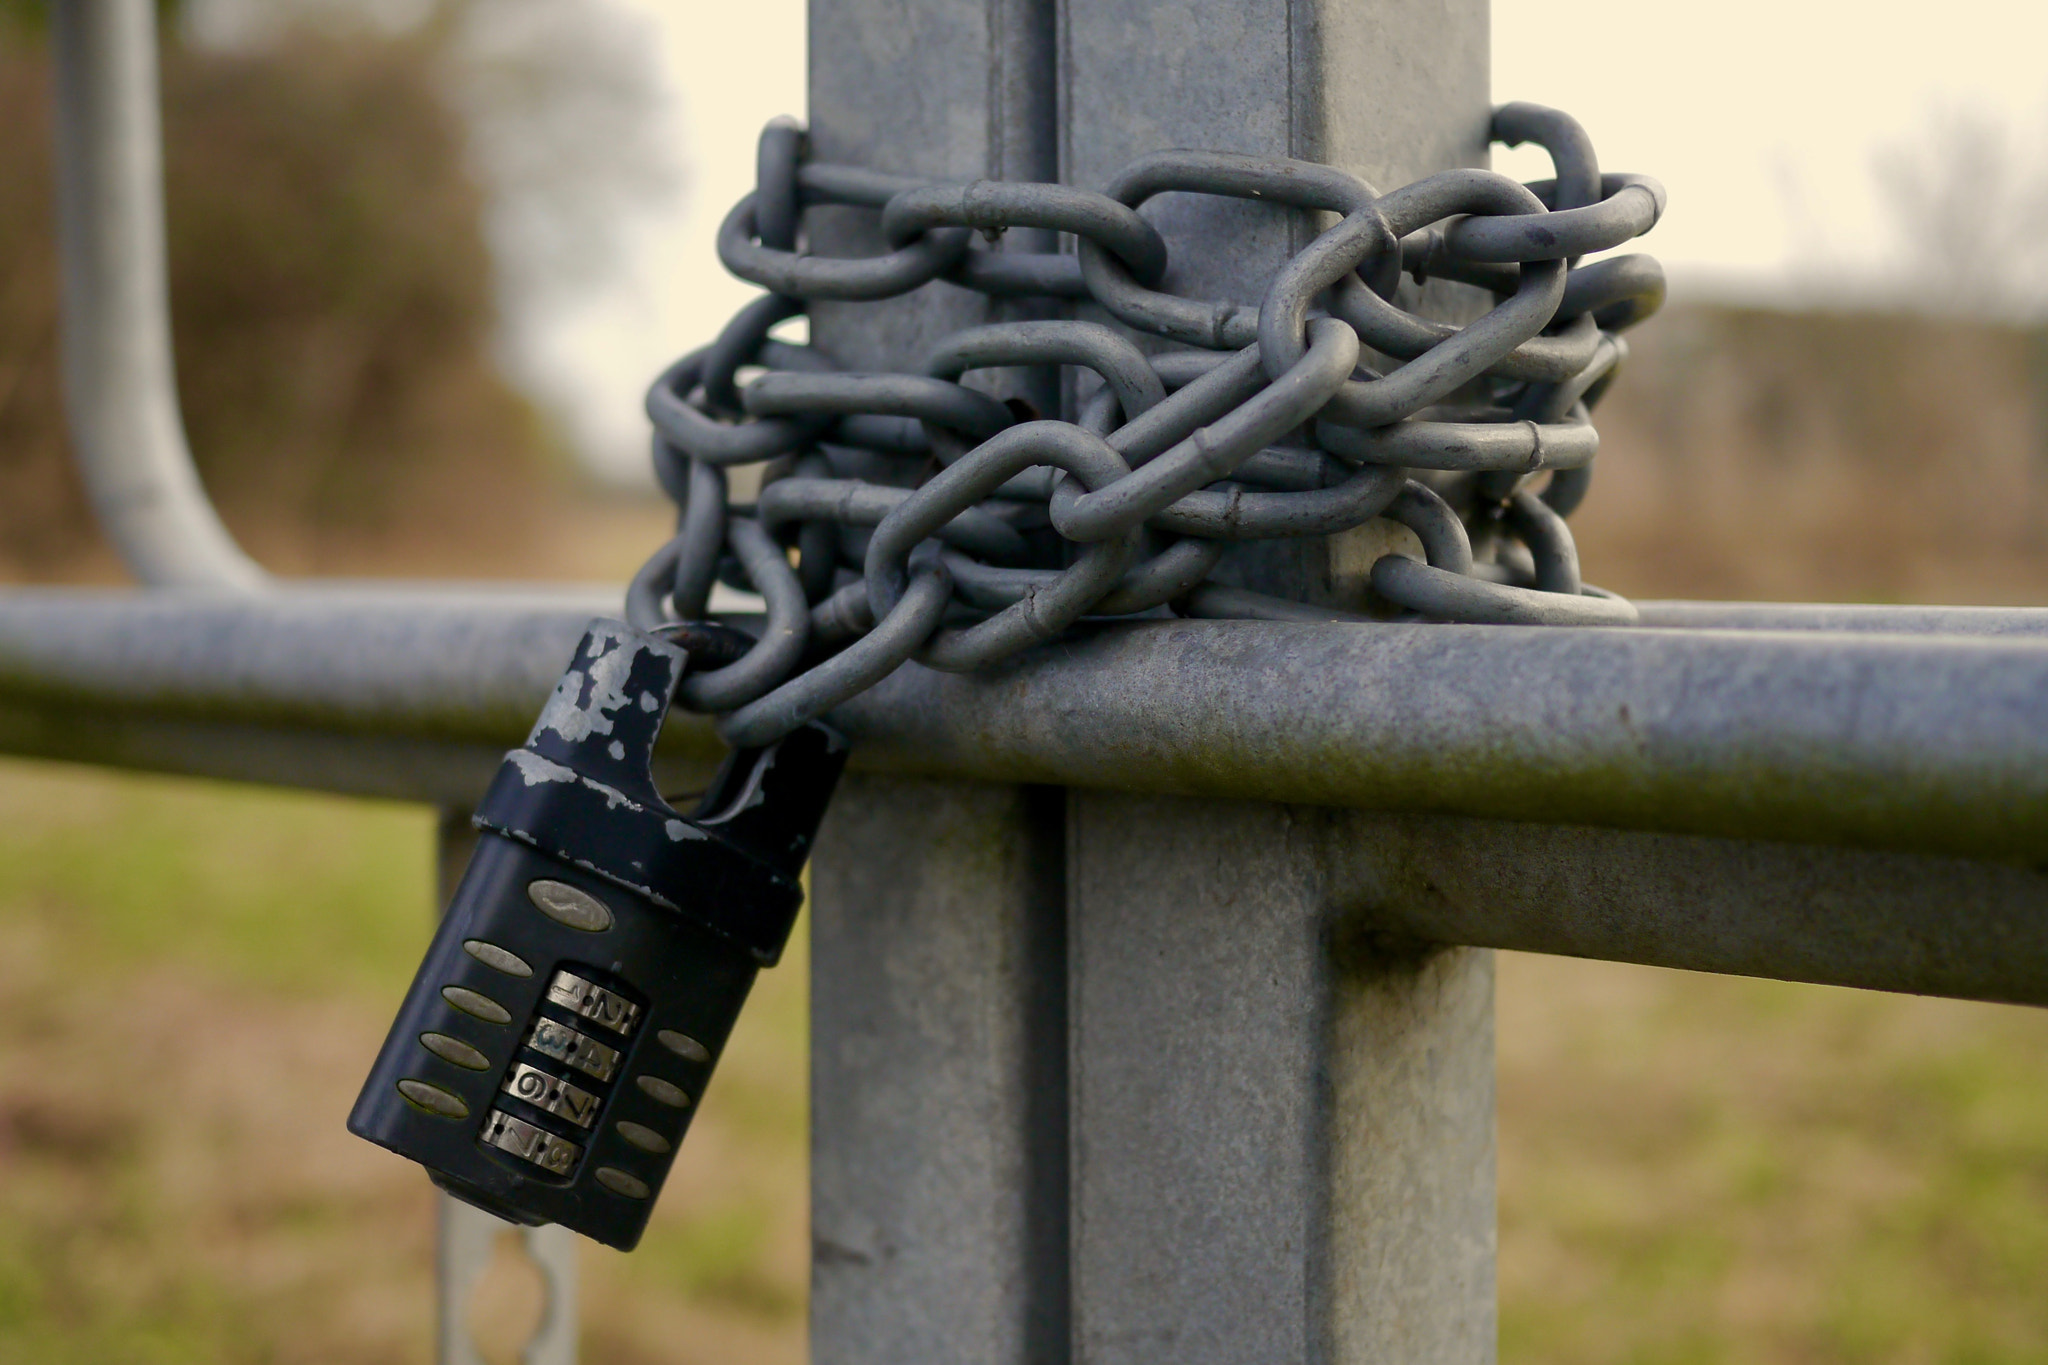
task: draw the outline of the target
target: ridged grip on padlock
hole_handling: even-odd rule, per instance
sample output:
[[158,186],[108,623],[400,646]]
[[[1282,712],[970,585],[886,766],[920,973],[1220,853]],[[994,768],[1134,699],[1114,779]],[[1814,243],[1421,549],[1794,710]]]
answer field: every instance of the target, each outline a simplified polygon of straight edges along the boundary
[[[636,1245],[678,1146],[758,970],[749,953],[670,912],[627,895],[611,884],[500,836],[485,834],[349,1119],[350,1131],[426,1165],[446,1189],[512,1222],[558,1222],[621,1250]],[[582,1150],[565,1180],[479,1140],[487,1117],[499,1109],[576,1144]],[[642,1012],[625,1038],[544,1002],[557,972],[565,970],[633,999]],[[524,1062],[603,1099],[588,1130],[503,1092],[506,1079]],[[523,1046],[536,1021],[546,1017],[621,1053],[608,1084]],[[537,883],[574,888],[607,910],[611,923],[602,929],[574,928],[546,912],[529,890]],[[600,1182],[599,1171],[618,1171],[647,1190],[637,1197]],[[687,1101],[681,1107],[661,1101],[642,1077],[671,1086]],[[627,1139],[633,1124],[667,1143],[667,1154]],[[475,1050],[472,1058],[440,1041],[446,1038]],[[436,1113],[436,1092],[457,1102]]]

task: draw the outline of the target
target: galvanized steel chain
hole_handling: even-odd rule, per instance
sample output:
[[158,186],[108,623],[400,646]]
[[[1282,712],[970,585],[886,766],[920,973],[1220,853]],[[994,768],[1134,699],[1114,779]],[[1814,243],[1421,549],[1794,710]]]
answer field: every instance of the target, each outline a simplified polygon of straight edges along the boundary
[[[754,590],[766,604],[761,633],[736,659],[683,681],[681,703],[723,715],[720,731],[734,745],[763,745],[874,684],[911,658],[947,671],[985,668],[1090,617],[1153,615],[1347,621],[1376,618],[1251,592],[1218,580],[1236,543],[1339,533],[1383,517],[1412,530],[1422,557],[1388,552],[1370,566],[1370,592],[1405,617],[1457,622],[1620,625],[1636,620],[1630,604],[1583,582],[1566,517],[1585,496],[1598,440],[1589,415],[1628,352],[1620,333],[1661,306],[1664,274],[1648,255],[1581,259],[1619,247],[1653,226],[1665,205],[1662,186],[1643,175],[1601,173],[1589,137],[1564,113],[1512,103],[1494,112],[1493,140],[1542,146],[1557,175],[1526,185],[1487,170],[1449,170],[1384,194],[1338,168],[1274,157],[1168,150],[1134,160],[1098,192],[1058,184],[927,181],[807,160],[803,129],[780,119],[762,133],[757,187],[723,221],[717,251],[729,271],[770,291],[657,379],[648,396],[656,474],[681,511],[677,530],[628,589],[627,617],[642,630],[703,617],[716,578]],[[1172,248],[1139,209],[1168,191],[1246,199],[1338,217],[1273,275],[1257,307],[1166,291]],[[1069,316],[972,326],[938,342],[916,373],[846,373],[817,348],[773,335],[816,302],[888,300],[937,281]],[[827,204],[875,212],[888,251],[864,259],[812,256],[798,243],[803,209]],[[1071,370],[1074,420],[1055,420],[961,382],[972,371],[1055,366]],[[1444,278],[1491,293],[1493,307],[1461,327],[1418,315],[1403,279]],[[989,249],[1012,227],[1070,235],[1073,254]],[[728,469],[765,465],[752,505],[730,500]]]

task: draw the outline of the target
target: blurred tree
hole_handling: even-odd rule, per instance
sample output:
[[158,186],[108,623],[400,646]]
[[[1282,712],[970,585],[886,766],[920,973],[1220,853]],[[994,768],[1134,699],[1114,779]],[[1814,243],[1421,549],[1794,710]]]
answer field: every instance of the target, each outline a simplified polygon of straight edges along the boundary
[[[585,99],[570,116],[551,105],[559,91],[598,88],[615,49],[574,45],[533,17],[525,42],[484,42],[498,19],[534,9],[520,0],[451,0],[398,27],[364,22],[361,7],[285,24],[271,5],[263,40],[226,47],[166,40],[163,64],[171,282],[181,398],[202,472],[234,528],[288,568],[319,568],[349,538],[430,530],[437,537],[503,539],[531,509],[557,455],[549,428],[505,382],[492,358],[507,277],[567,279],[579,253],[604,258],[605,228],[621,196],[648,192],[630,173],[632,80],[617,99]],[[88,515],[65,451],[58,386],[47,54],[39,4],[0,0],[0,274],[0,563],[16,574],[57,572],[91,541]],[[503,237],[514,264],[495,270],[490,245]],[[508,205],[506,230],[491,233],[493,198]],[[192,26],[190,8],[165,34]]]
[[452,90],[468,121],[473,162],[491,197],[491,242],[506,282],[501,297],[514,313],[542,315],[613,270],[626,222],[681,190],[685,169],[662,135],[674,122],[665,112],[666,92],[645,22],[606,0],[438,0]]
[[2005,121],[1985,110],[1955,104],[1932,107],[1915,136],[1895,142],[1876,155],[1873,170],[1881,201],[1890,210],[1893,230],[1904,253],[1905,285],[1918,306],[1940,312],[2011,319],[2039,315],[2048,304],[2048,196],[2048,163]]
[[483,197],[464,171],[462,129],[435,93],[431,55],[414,43],[303,34],[261,53],[178,55],[166,63],[167,191],[181,380],[195,451],[226,502],[265,507],[320,528],[377,526],[448,479],[474,480],[485,491],[531,478],[540,431],[487,361],[495,314],[490,265],[482,240]]
[[57,273],[52,226],[54,210],[49,171],[48,78],[39,54],[42,11],[20,0],[0,0],[0,124],[10,132],[0,140],[0,556],[13,563],[45,563],[62,555],[86,536],[85,500],[65,454],[59,405],[56,306]]
[[662,132],[674,126],[650,21],[614,0],[182,0],[183,29],[203,48],[254,53],[304,34],[399,37],[430,56],[439,86],[463,119],[468,166],[488,197],[484,225],[496,271],[504,339],[515,356],[529,349],[534,334],[617,267],[627,225],[675,194],[684,182],[683,166]]

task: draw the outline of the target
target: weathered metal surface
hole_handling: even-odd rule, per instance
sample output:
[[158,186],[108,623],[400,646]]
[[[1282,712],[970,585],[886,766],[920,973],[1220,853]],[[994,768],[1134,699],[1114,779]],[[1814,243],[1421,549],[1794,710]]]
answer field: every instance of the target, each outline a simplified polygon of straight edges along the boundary
[[[1242,801],[1188,801],[1075,792],[1069,834],[1074,1170],[1074,1359],[1087,1365],[1406,1361],[1487,1362],[1494,1354],[1492,954],[1467,949],[1391,954],[1334,940],[1319,852],[1291,811]],[[1072,0],[1067,7],[1067,177],[1087,185],[1152,147],[1197,146],[1329,162],[1384,187],[1483,158],[1488,117],[1484,6],[1401,0],[1364,6],[1261,0],[1191,0],[1167,12],[1136,0]],[[1172,744],[1197,765],[1237,763],[1227,735],[1258,709],[1276,704],[1354,722],[1372,688],[1351,656],[1309,689],[1281,663],[1293,643],[1277,635],[1243,687],[1212,691],[1236,654],[1232,631],[1265,627],[1222,623],[1170,666],[1189,690],[1159,678],[1186,708],[1198,689],[1212,695],[1173,726]],[[1320,224],[1264,205],[1172,194],[1149,207],[1172,242],[1232,241],[1231,252],[1186,251],[1176,290],[1256,303],[1265,276],[1299,251]],[[1356,602],[1370,558],[1347,581],[1331,543],[1299,539],[1261,545],[1238,566],[1244,586],[1291,597]],[[1107,677],[1085,704],[1024,682],[1038,735],[1100,746],[1106,734],[1165,737],[1138,714],[1093,732],[1094,705],[1121,706]],[[1207,790],[1218,796],[1249,796],[1242,772]],[[1306,770],[1321,771],[1329,756],[1305,747]],[[1092,639],[1063,649],[1074,660],[1102,646]],[[1426,689],[1457,676],[1425,669]],[[1105,771],[1132,756],[1121,740]],[[1376,745],[1353,732],[1341,747]]]
[[849,776],[822,830],[812,872],[812,1358],[819,1365],[884,1365],[931,1360],[1040,1365],[1066,1358],[1063,894],[1060,793],[984,785]]
[[[479,798],[506,750],[519,745],[590,617],[616,614],[616,599],[607,593],[539,590],[521,593],[447,586],[424,592],[367,585],[298,586],[254,597],[215,591],[19,590],[0,595],[0,752],[467,807]],[[707,762],[716,742],[705,732],[697,739]]]
[[1355,933],[1471,944],[1714,972],[2015,1003],[2048,1005],[2048,863],[2030,867],[1907,853],[1428,816],[1299,811],[1298,818],[1319,828],[1336,915]]
[[248,589],[262,585],[263,574],[233,542],[198,483],[175,391],[167,280],[155,6],[151,0],[69,0],[51,9],[57,81],[58,196],[63,273],[63,367],[67,415],[82,475],[100,523],[130,569],[146,583]]
[[[1467,626],[1161,622],[1102,629],[979,676],[941,674],[913,665],[833,714],[868,771],[1445,813],[2039,861],[2048,856],[2048,646],[2033,634],[2048,613],[1999,613],[2003,637],[1818,630],[1536,630]],[[0,747],[12,752],[418,799],[474,799],[499,751],[519,743],[585,623],[606,600],[334,589],[279,592],[250,601],[206,594],[23,590],[0,597]],[[707,723],[676,714],[663,734],[670,760],[699,766],[720,752]]]
[[1076,1359],[1095,1365],[1148,1365],[1155,1361],[1482,1361],[1493,1353],[1493,955],[1480,950],[1396,948],[1336,935],[1316,820],[1276,806],[1076,794],[1069,834],[1073,997],[1074,1266]]
[[1643,624],[1672,629],[1725,630],[1780,630],[2048,639],[2048,610],[2036,608],[1912,606],[1854,604],[1681,601],[1637,601]]
[[404,585],[301,585],[256,597],[210,591],[164,590],[142,593],[84,589],[14,590],[0,596],[0,686],[9,700],[36,700],[146,714],[515,746],[528,730],[591,617],[617,615],[617,596],[603,591],[502,590],[446,585],[411,591]]
[[444,804],[474,802],[503,758],[504,748],[496,744],[460,744],[413,738],[129,714],[92,706],[47,705],[0,700],[0,752],[108,767],[296,788],[360,797]]
[[1882,847],[2039,861],[2048,852],[2048,650],[2038,641],[1807,632],[1708,632],[1162,622],[1104,631],[994,675],[964,678],[907,669],[837,715],[872,763],[928,771],[1076,785]]
[[[870,777],[848,778],[824,826],[812,865],[812,1358],[816,1365],[885,1365],[939,1359],[986,1365],[1056,1365],[1066,1357],[1064,1054],[1060,805],[1056,792]],[[822,159],[892,172],[914,167],[957,178],[1040,172],[1051,125],[1052,1],[812,0],[809,99],[812,152]],[[845,369],[904,368],[946,333],[992,319],[990,301],[969,291],[930,289],[879,304],[819,304],[812,313],[812,343]],[[874,214],[819,206],[804,217],[812,252],[864,256],[882,248]]]

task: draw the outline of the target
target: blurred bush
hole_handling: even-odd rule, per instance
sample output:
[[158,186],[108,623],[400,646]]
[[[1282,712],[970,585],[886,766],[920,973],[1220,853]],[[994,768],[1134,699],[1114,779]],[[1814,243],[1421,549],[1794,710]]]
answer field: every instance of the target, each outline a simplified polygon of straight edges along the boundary
[[1696,304],[1672,308],[1630,336],[1632,356],[1598,415],[1603,453],[1588,502],[1574,520],[1587,573],[1594,581],[1633,596],[2048,605],[2048,331],[2007,323],[1897,312],[1783,312]]
[[[369,538],[386,542],[429,530],[440,538],[510,541],[557,465],[549,428],[497,372],[490,355],[497,318],[482,196],[466,169],[463,128],[438,91],[435,55],[427,37],[293,30],[247,54],[194,51],[167,40],[163,66],[170,271],[180,395],[199,466],[232,528],[268,562],[286,570],[331,568]],[[0,17],[0,222],[0,572],[29,577],[64,576],[95,553],[85,495],[69,465],[60,403],[48,57],[44,33],[17,7]]]

